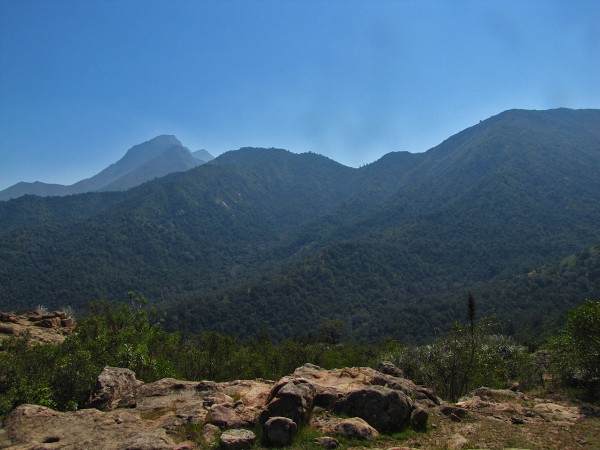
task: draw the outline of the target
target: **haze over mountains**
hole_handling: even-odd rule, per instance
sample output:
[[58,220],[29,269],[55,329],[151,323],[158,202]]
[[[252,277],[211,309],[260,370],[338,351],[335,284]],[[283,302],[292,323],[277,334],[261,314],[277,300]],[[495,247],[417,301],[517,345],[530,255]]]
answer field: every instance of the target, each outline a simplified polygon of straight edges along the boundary
[[159,177],[175,172],[183,172],[213,159],[207,151],[203,150],[192,152],[182,145],[180,141],[171,135],[162,135],[131,148],[122,159],[93,176],[70,185],[50,184],[37,181],[32,183],[20,182],[0,192],[0,200],[7,200],[29,194],[41,196],[61,196],[94,191],[122,191]]
[[[517,324],[535,316],[534,331],[542,330],[547,321],[589,296],[599,297],[600,183],[600,110],[557,110],[541,111],[508,110],[467,129],[422,154],[392,153],[362,168],[353,169],[316,154],[294,154],[284,150],[247,148],[225,153],[210,162],[181,173],[174,173],[122,192],[99,192],[52,198],[28,196],[0,203],[0,309],[30,308],[42,303],[51,309],[69,305],[81,308],[93,298],[124,299],[130,289],[145,296],[165,312],[168,323],[176,328],[211,329],[247,336],[263,331],[278,339],[308,333],[326,319],[342,319],[352,337],[368,341],[391,335],[407,340],[424,340],[463,315],[464,296],[469,289],[477,292],[482,313],[497,313],[503,322]],[[537,294],[554,285],[551,301]]]

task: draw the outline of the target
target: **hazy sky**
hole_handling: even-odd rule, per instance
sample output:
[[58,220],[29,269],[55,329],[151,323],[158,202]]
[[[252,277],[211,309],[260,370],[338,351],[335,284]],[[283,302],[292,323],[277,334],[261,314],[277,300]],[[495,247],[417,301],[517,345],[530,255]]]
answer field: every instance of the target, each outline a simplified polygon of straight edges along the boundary
[[41,181],[68,184],[90,176],[121,157],[129,147],[160,134],[174,134],[193,151],[203,147],[214,155],[244,146],[282,147],[295,152],[314,151],[353,167],[366,164],[393,150],[425,151],[456,132],[509,108],[600,108],[600,1],[482,1],[309,1],[254,1],[0,0],[0,190],[19,181]]

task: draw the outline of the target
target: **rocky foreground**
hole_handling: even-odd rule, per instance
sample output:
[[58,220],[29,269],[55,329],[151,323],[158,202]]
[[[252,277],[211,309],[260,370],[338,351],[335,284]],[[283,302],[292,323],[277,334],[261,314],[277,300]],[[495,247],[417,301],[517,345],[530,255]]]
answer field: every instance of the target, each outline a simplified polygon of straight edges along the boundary
[[35,405],[20,405],[7,416],[0,431],[0,448],[31,449],[180,449],[221,448],[227,450],[250,448],[293,446],[297,448],[471,448],[600,448],[599,419],[591,417],[580,407],[527,396],[520,392],[480,388],[455,404],[445,404],[432,391],[405,378],[400,370],[389,364],[384,364],[377,370],[362,367],[328,370],[307,364],[277,382],[261,380],[216,383],[209,381],[181,381],[169,378],[150,383],[137,380],[133,372],[126,369],[106,367],[98,378],[89,409],[63,413]]

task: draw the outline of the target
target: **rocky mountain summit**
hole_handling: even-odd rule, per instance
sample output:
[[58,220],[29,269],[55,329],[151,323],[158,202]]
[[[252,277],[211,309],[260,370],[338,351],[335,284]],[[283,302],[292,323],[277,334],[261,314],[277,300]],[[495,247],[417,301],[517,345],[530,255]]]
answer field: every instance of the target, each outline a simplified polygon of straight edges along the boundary
[[0,201],[5,201],[26,195],[47,196],[63,196],[89,192],[114,191],[123,191],[141,184],[147,181],[164,176],[171,173],[185,171],[214,159],[205,149],[192,152],[186,147],[173,135],[161,135],[130,148],[120,160],[110,165],[97,174],[70,185],[53,184],[41,182],[21,182],[0,191]]
[[508,390],[477,389],[455,404],[446,404],[433,391],[404,378],[402,372],[390,364],[380,365],[379,370],[363,367],[326,370],[311,364],[306,364],[276,382],[262,379],[224,382],[200,381],[183,381],[167,378],[150,383],[137,380],[134,373],[127,369],[106,367],[99,376],[87,409],[63,413],[38,405],[20,405],[7,416],[0,431],[0,448],[29,449],[69,449],[92,448],[117,449],[178,449],[219,448],[230,450],[294,445],[294,448],[424,448],[502,448],[519,446],[527,448],[591,448],[581,433],[597,424],[597,419],[587,419],[581,408],[527,396],[520,392]]

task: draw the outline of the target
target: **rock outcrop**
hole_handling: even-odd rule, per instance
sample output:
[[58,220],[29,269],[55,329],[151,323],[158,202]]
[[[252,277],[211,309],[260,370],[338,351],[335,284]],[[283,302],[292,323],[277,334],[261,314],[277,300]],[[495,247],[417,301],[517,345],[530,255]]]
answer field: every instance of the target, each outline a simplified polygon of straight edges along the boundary
[[105,367],[97,379],[94,390],[90,398],[89,405],[100,410],[112,410],[118,408],[133,408],[137,405],[135,401],[136,389],[143,383],[136,379],[134,372],[128,369],[111,367]]
[[[174,450],[177,446],[174,440],[168,436],[166,430],[142,419],[139,414],[128,410],[121,410],[102,412],[96,409],[84,409],[79,411],[66,413],[57,412],[45,407],[34,405],[21,405],[11,412],[4,420],[3,425],[13,446],[24,449],[45,448],[63,448],[68,449],[97,448],[100,442],[105,449],[129,449],[150,448]],[[144,443],[152,443],[152,447],[145,446]],[[52,443],[52,447],[47,446]]]
[[[419,432],[414,440],[400,443],[399,447],[456,448],[465,445],[481,448],[503,448],[500,442],[505,436],[518,435],[525,442],[529,439],[544,439],[548,429],[564,430],[577,426],[583,416],[578,408],[540,399],[528,399],[518,392],[482,388],[474,391],[455,404],[436,404],[439,400],[434,393],[403,378],[366,368],[352,368],[325,370],[313,365],[305,365],[277,382],[240,380],[220,383],[209,381],[183,381],[167,378],[150,383],[140,382],[130,370],[106,367],[99,376],[90,403],[94,408],[65,413],[34,405],[20,405],[7,416],[0,431],[0,448],[31,449],[72,449],[89,448],[118,449],[194,449],[205,448],[244,449],[254,445],[257,438],[253,431],[260,429],[263,444],[270,447],[287,446],[306,422],[321,436],[317,444],[324,448],[335,448],[339,443],[336,438],[371,441],[409,426]],[[563,444],[562,448],[577,448],[563,431],[551,438]],[[547,441],[539,440],[536,448],[548,448]],[[382,444],[392,447],[387,436]],[[500,431],[482,434],[487,429]]]
[[59,344],[63,342],[66,336],[73,332],[75,325],[75,320],[62,311],[50,312],[48,313],[37,311],[17,315],[0,311],[0,340],[10,337],[21,337],[27,335],[31,344]]
[[276,384],[271,391],[265,408],[260,416],[259,421],[262,424],[266,423],[271,417],[285,417],[290,419],[295,422],[298,427],[304,425],[307,421],[313,408],[316,389],[310,382],[303,378],[288,378],[286,377]]
[[414,404],[410,398],[400,391],[381,386],[370,386],[350,392],[333,405],[333,410],[335,414],[344,414],[353,417],[359,417],[363,419],[381,433],[392,433],[401,431],[408,426],[412,412],[414,408]]

